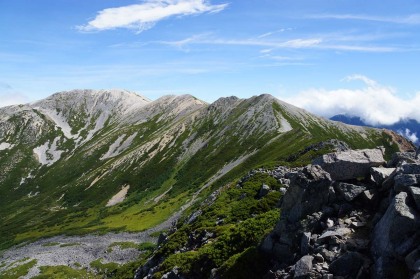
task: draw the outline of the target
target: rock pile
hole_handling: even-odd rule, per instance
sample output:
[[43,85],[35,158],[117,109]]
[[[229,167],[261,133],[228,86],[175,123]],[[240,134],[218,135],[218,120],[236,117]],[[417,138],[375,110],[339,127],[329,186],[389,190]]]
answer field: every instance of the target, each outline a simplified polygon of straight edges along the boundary
[[282,215],[276,227],[260,245],[260,249],[272,258],[272,268],[264,277],[269,278],[420,278],[420,164],[411,153],[397,153],[386,167],[381,148],[373,150],[352,150],[328,154],[314,160],[314,164],[284,175],[290,179],[290,185],[282,200]]

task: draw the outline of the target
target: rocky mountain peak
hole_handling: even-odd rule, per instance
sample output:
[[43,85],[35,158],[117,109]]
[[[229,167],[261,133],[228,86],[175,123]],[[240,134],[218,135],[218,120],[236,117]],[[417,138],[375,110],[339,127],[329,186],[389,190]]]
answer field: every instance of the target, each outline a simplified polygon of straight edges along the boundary
[[231,96],[229,97],[223,97],[218,99],[210,105],[208,109],[211,111],[225,110],[231,108],[235,106],[240,102],[243,100],[235,96]]

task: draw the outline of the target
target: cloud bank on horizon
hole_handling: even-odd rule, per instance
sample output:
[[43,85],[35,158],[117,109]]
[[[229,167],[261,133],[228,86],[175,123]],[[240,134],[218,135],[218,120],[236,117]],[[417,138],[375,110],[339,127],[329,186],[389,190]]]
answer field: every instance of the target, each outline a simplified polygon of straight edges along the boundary
[[209,1],[205,0],[147,0],[140,4],[136,4],[114,8],[109,8],[99,11],[96,17],[85,25],[76,27],[81,31],[100,31],[120,28],[133,29],[140,33],[153,27],[158,22],[167,18],[175,16],[180,16],[195,15],[205,13],[214,13],[219,12],[226,8],[228,4],[211,5]]
[[305,90],[294,96],[284,99],[285,101],[307,110],[313,113],[329,118],[336,115],[343,114],[351,116],[358,116],[366,123],[372,125],[391,125],[401,120],[410,118],[420,121],[420,92],[408,99],[404,99],[396,94],[396,90],[391,87],[383,85],[363,75],[351,75],[342,80],[347,82],[356,81],[363,81],[363,87],[355,89],[344,88],[328,90],[322,88]]

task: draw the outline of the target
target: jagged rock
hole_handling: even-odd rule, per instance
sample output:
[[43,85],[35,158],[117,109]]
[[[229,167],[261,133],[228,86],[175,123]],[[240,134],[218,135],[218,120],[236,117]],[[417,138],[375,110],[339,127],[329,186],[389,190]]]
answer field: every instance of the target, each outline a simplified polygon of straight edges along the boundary
[[330,228],[334,226],[334,221],[330,220],[332,219],[327,219],[326,224],[327,228]]
[[365,188],[367,187],[354,185],[353,184],[345,183],[341,182],[343,183],[339,183],[335,188],[338,193],[347,201],[349,201],[349,202],[353,200],[367,189]]
[[384,167],[378,168],[374,167],[370,169],[370,174],[371,172],[372,179],[378,186],[382,184],[385,180],[387,178],[395,171],[395,168],[382,168]]
[[269,193],[270,189],[270,187],[268,185],[264,184],[263,184],[260,189],[259,192],[258,197],[261,198],[265,196]]
[[378,167],[384,164],[383,151],[380,149],[366,149],[362,150],[348,150],[350,151],[332,153],[324,155],[314,160],[312,164],[319,165],[330,174],[333,180],[342,180],[355,179],[361,177],[366,177],[370,172],[370,167]]
[[309,165],[302,170],[296,173],[291,176],[291,182],[292,186],[283,197],[282,208],[283,216],[287,216],[286,218],[292,223],[297,221],[303,217],[321,209],[323,205],[327,204],[329,199],[329,188],[332,182],[330,175],[319,166],[313,165]]
[[412,186],[408,187],[409,193],[412,198],[414,201],[416,205],[418,211],[419,210],[420,212],[420,189],[419,187],[415,187]]
[[419,248],[411,252],[405,259],[406,264],[409,269],[416,272],[420,272],[420,252]]
[[307,255],[309,252],[310,247],[311,233],[309,232],[304,232],[301,239],[301,255]]
[[414,152],[396,152],[398,153],[394,153],[391,159],[387,164],[387,167],[396,167],[400,166],[403,162],[410,163],[420,163],[420,160],[416,158],[416,153]]
[[347,252],[341,256],[331,263],[329,267],[330,272],[331,272],[336,276],[350,276],[351,278],[355,278],[363,264],[363,258],[359,253],[355,252]]
[[420,174],[420,164],[404,164],[400,166],[400,171],[404,174]]
[[420,182],[420,174],[409,174],[399,173],[401,174],[397,174],[394,179],[394,189],[399,190],[397,189],[401,189],[399,192],[402,190],[407,190],[407,188],[405,187],[409,186],[418,185]]
[[346,228],[337,228],[339,229],[327,231],[321,235],[318,239],[319,240],[326,239],[324,238],[329,238],[333,236],[340,236],[340,237],[351,233],[352,231],[350,229]]
[[277,181],[283,185],[288,186],[286,185],[290,185],[290,180],[285,178],[281,178]]
[[324,259],[322,255],[318,253],[319,254],[317,254],[314,256],[314,260],[318,263],[324,263]]
[[362,227],[366,226],[366,223],[364,222],[352,222],[352,226],[357,228],[358,227]]
[[416,212],[407,205],[407,193],[403,192],[394,197],[385,214],[377,224],[374,229],[373,234],[372,253],[375,259],[375,278],[387,278],[390,276],[392,263],[395,261],[395,249],[399,246],[407,239],[417,232],[418,226]]
[[324,258],[325,259],[329,262],[331,262],[335,259],[336,255],[335,253],[324,248],[320,251],[320,253]]
[[377,206],[379,199],[378,191],[375,189],[371,189],[369,190],[365,190],[360,196],[363,203],[366,208],[373,208]]
[[313,261],[313,257],[311,256],[304,256],[296,263],[295,268],[295,273],[294,278],[299,279],[304,279],[309,278],[309,274],[312,269],[313,265],[312,263]]
[[334,278],[333,274],[324,274],[322,278],[323,279],[333,279]]

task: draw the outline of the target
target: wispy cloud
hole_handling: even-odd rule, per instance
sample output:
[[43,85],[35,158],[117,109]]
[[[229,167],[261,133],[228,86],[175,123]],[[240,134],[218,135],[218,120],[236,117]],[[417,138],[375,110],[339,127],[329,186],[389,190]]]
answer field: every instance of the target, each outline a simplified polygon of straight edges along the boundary
[[321,14],[317,15],[312,15],[307,18],[320,19],[326,19],[349,20],[355,20],[370,21],[383,22],[399,24],[403,24],[416,25],[420,24],[420,14],[413,14],[405,16],[396,17],[390,16],[387,17],[383,16],[376,16],[357,14]]
[[85,25],[76,27],[81,31],[100,31],[120,28],[124,28],[136,30],[138,33],[150,29],[159,21],[175,16],[180,16],[195,15],[205,13],[216,13],[225,9],[229,5],[227,4],[211,5],[209,0],[146,0],[142,2],[144,3],[114,8],[110,8],[99,11],[96,17]]
[[306,48],[318,45],[322,42],[322,39],[316,38],[300,39],[294,39],[282,41],[267,40],[257,39],[232,39],[216,38],[205,35],[207,34],[203,34],[194,36],[184,39],[176,41],[161,41],[160,43],[164,44],[178,47],[185,46],[189,44],[202,44],[225,45],[250,46],[268,47],[275,48]]
[[208,45],[249,46],[262,47],[261,53],[269,53],[276,49],[307,49],[330,50],[364,52],[392,52],[401,50],[397,48],[389,46],[364,45],[352,44],[341,44],[332,38],[324,38],[321,36],[317,37],[285,39],[287,40],[262,38],[252,39],[228,39],[215,37],[210,34],[202,34],[193,36],[177,41],[167,41],[153,42],[173,46],[179,48],[184,48],[190,45],[197,44]]
[[301,57],[293,57],[289,56],[273,55],[268,53],[264,53],[264,54],[258,57],[268,59],[281,62],[292,61],[300,61],[305,60]]
[[262,38],[269,37],[276,34],[281,33],[288,31],[294,30],[291,28],[281,28],[281,29],[274,31],[267,32],[262,34],[257,37],[261,39]]
[[342,88],[333,90],[319,89],[312,89],[306,90],[292,97],[284,99],[288,102],[312,112],[328,118],[338,114],[344,114],[361,117],[366,123],[374,125],[379,124],[391,125],[403,119],[409,118],[413,118],[420,121],[420,113],[418,109],[420,106],[420,92],[410,99],[405,100],[398,96],[393,88],[381,84],[362,75],[353,75],[342,80],[347,82],[356,81],[362,81],[364,86],[357,89],[352,89]]

